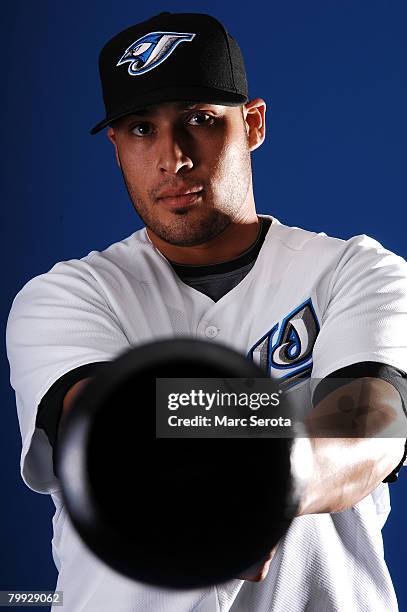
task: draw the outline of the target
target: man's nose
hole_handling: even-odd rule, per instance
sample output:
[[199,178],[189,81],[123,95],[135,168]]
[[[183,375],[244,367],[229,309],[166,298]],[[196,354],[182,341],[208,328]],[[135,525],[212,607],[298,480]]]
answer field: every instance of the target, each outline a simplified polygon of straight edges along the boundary
[[194,164],[190,155],[187,151],[187,136],[183,135],[179,132],[174,130],[170,130],[167,132],[161,134],[158,143],[158,166],[161,171],[171,174],[175,174],[192,169]]

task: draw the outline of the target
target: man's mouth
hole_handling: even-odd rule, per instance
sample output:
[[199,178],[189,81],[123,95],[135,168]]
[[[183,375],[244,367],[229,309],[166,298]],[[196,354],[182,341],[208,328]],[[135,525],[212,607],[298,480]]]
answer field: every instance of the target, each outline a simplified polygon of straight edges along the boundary
[[203,191],[202,187],[194,187],[190,188],[187,188],[175,190],[168,190],[157,197],[157,203],[171,208],[174,207],[179,207],[188,206],[194,204],[201,198]]

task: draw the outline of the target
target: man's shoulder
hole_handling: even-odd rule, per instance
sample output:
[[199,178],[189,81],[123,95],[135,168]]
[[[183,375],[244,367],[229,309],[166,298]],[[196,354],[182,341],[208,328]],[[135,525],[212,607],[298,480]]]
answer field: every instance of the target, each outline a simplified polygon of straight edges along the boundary
[[144,228],[143,228],[101,250],[93,250],[83,257],[64,260],[55,263],[50,269],[31,278],[21,287],[12,303],[20,301],[24,298],[31,299],[39,295],[55,295],[62,296],[63,292],[68,291],[74,294],[85,294],[89,296],[100,292],[106,281],[114,285],[121,273],[131,272],[135,278],[143,276],[142,271],[145,267],[142,262],[149,259],[148,252],[151,260],[152,245],[148,238]]
[[346,240],[328,235],[325,232],[312,230],[297,226],[293,226],[282,223],[277,218],[272,218],[272,223],[267,238],[269,248],[282,249],[289,252],[291,251],[294,256],[297,252],[303,255],[315,256],[317,252],[324,252],[325,258],[330,254],[334,255],[342,251],[346,246]]
[[325,259],[331,257],[337,260],[344,260],[348,261],[355,258],[384,258],[389,257],[398,258],[401,264],[405,263],[404,259],[395,253],[384,247],[379,241],[372,237],[365,234],[359,234],[346,238],[333,236],[321,231],[313,231],[299,227],[286,225],[274,219],[271,228],[269,243],[271,245],[275,240],[282,246],[293,251],[301,251],[302,254],[311,257],[324,257]]
[[77,260],[71,260],[85,263],[95,267],[99,265],[103,265],[103,262],[109,261],[118,265],[123,264],[129,260],[133,262],[136,260],[134,256],[136,252],[150,251],[152,248],[152,244],[148,237],[144,227],[126,237],[111,244],[105,248],[100,250],[95,249],[91,251],[85,256]]
[[109,263],[125,267],[129,262],[136,263],[140,261],[136,256],[137,252],[151,251],[152,245],[148,238],[144,227],[134,232],[128,236],[113,243],[102,249],[94,249],[82,257],[74,258],[57,262],[44,274],[62,273],[64,269],[69,270],[77,269],[78,271],[95,270],[102,268]]

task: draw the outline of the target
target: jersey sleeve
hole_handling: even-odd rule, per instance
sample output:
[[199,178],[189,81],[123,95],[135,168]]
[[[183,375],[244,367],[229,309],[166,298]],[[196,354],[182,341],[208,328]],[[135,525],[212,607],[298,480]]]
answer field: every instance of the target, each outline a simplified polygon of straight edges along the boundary
[[61,488],[53,470],[52,447],[46,432],[36,424],[38,409],[42,399],[56,382],[69,372],[87,364],[92,364],[114,360],[119,354],[130,348],[129,342],[101,287],[88,262],[81,260],[73,260],[57,264],[48,272],[32,279],[19,291],[12,304],[7,323],[6,334],[6,346],[10,369],[10,382],[15,391],[18,419],[22,437],[21,474],[24,481],[32,490],[44,493],[56,492]]
[[78,382],[89,377],[93,377],[101,371],[108,362],[96,362],[98,363],[87,364],[66,373],[54,383],[44,396],[39,404],[36,419],[36,427],[44,430],[52,448],[54,474],[57,474],[57,467],[56,458],[57,454],[58,432],[63,410],[63,403],[66,393]]
[[[376,241],[366,236],[357,236],[347,242],[329,282],[329,286],[322,309],[320,332],[314,345],[312,380],[317,381],[342,368],[361,362],[374,362],[388,365],[398,370],[404,375],[407,371],[407,264],[404,259],[385,249]],[[407,465],[405,457],[403,465]]]

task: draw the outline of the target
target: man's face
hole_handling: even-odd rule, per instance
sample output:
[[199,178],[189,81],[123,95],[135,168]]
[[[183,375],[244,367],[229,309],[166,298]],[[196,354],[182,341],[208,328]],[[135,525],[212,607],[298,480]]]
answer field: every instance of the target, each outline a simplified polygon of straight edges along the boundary
[[203,103],[166,103],[148,107],[120,120],[114,128],[109,128],[108,135],[115,145],[117,156],[130,197],[136,210],[148,229],[161,239],[173,245],[186,246],[201,244],[217,236],[232,222],[244,222],[252,194],[249,128],[244,116],[244,108],[223,106]]

